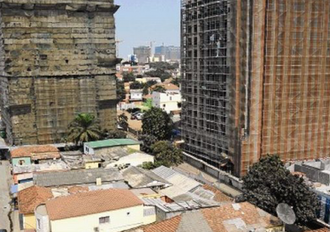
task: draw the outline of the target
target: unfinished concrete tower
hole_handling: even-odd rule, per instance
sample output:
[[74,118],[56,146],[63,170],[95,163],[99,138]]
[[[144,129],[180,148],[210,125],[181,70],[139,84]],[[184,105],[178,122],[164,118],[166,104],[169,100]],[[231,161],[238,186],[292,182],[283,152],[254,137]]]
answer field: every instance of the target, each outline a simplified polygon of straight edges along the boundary
[[0,36],[0,63],[1,103],[2,119],[5,126],[9,143],[17,145],[26,144],[43,144],[60,142],[67,130],[68,125],[77,113],[88,112],[100,118],[102,129],[114,129],[116,121],[116,95],[115,66],[117,62],[115,44],[115,27],[114,14],[118,8],[112,0],[0,0]]
[[183,94],[184,98],[182,134],[186,144],[184,150],[219,168],[233,172],[237,177],[245,174],[251,165],[267,154],[279,154],[283,161],[306,160],[330,156],[330,129],[329,125],[330,107],[330,0],[182,0],[182,52]]

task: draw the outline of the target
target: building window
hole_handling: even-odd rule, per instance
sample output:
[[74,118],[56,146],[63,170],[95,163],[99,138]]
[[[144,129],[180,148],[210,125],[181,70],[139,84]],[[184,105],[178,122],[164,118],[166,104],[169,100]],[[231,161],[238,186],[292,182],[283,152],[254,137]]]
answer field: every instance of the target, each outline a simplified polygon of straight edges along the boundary
[[39,219],[37,219],[37,227],[40,231],[41,227],[41,220]]
[[108,216],[106,217],[100,217],[99,220],[99,224],[111,223],[110,222],[110,217]]
[[23,160],[19,160],[18,164],[19,162],[19,165],[25,165],[25,161]]

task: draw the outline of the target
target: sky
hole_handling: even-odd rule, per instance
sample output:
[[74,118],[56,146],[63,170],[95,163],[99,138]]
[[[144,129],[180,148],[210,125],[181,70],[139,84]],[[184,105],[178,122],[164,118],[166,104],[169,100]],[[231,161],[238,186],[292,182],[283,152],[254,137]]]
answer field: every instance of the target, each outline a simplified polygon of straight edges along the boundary
[[127,58],[128,55],[133,53],[133,47],[144,45],[145,46],[150,45],[150,41],[155,41],[154,46],[158,46],[163,44],[178,46],[180,45],[180,0],[115,0],[115,3],[121,6],[115,15],[116,21],[116,40],[124,40],[119,45],[119,57],[123,58]]

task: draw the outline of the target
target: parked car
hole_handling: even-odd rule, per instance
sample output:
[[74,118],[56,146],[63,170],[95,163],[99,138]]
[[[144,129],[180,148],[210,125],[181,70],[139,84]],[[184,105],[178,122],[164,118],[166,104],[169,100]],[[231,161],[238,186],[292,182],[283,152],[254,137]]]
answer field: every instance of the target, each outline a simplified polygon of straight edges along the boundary
[[137,115],[141,113],[142,112],[138,111],[131,114],[131,120],[133,120],[137,119]]
[[135,118],[138,120],[142,120],[144,114],[143,113],[139,113],[135,115]]
[[7,230],[5,229],[0,229],[0,232],[7,232]]

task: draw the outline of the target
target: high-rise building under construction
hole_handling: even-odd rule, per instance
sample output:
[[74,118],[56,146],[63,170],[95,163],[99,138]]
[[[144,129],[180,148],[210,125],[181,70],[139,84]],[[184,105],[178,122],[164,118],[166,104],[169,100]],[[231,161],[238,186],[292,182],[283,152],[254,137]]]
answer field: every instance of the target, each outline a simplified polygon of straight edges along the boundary
[[279,154],[283,161],[306,160],[330,156],[330,5],[330,0],[182,0],[182,88],[184,101],[182,116],[182,135],[185,142],[185,151],[219,168],[231,171],[237,176],[243,176],[251,165],[267,154]]
[[15,145],[28,144],[44,144],[61,142],[65,136],[69,124],[78,113],[91,113],[101,120],[101,128],[109,130],[116,128],[116,93],[115,66],[117,62],[115,42],[115,27],[114,14],[118,9],[113,0],[2,0],[0,6],[0,67],[1,117],[7,133],[8,142]]

